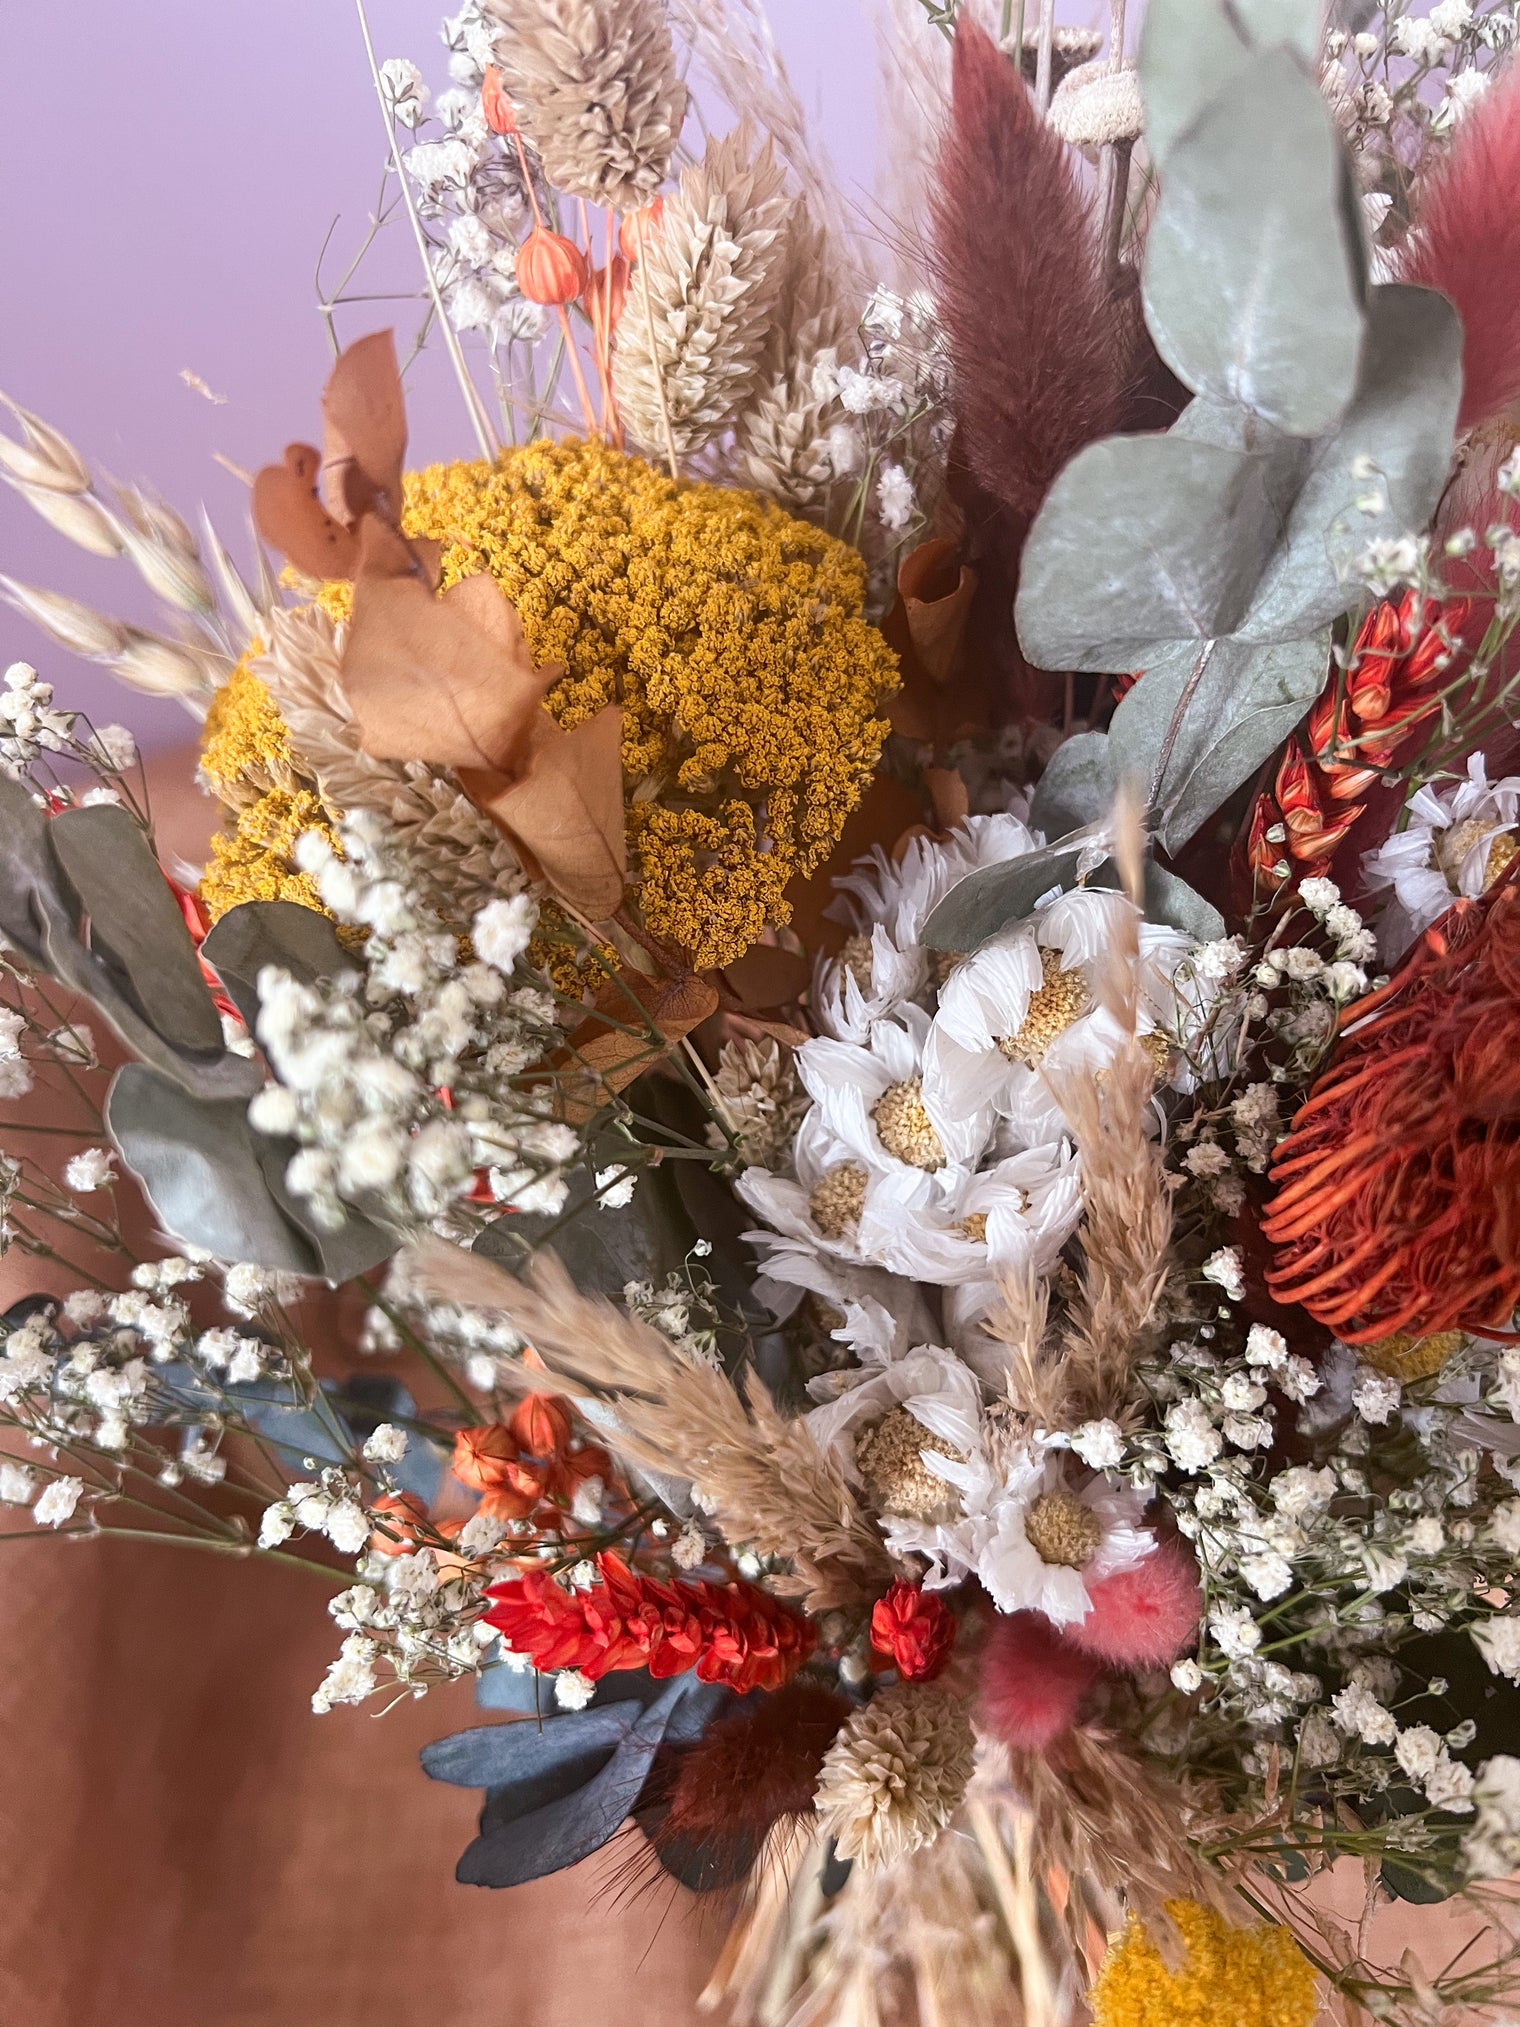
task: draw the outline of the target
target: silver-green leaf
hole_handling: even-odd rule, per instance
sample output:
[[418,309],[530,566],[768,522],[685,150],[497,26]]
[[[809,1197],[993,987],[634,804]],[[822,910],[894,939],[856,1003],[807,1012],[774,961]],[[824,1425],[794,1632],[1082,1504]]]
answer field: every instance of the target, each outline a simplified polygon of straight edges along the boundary
[[1342,207],[1342,151],[1328,106],[1297,55],[1280,46],[1254,54],[1177,137],[1166,158],[1160,201],[1149,232],[1142,281],[1146,320],[1163,359],[1193,391],[1250,408],[1291,436],[1316,437],[1332,425],[1352,398],[1363,333],[1361,247],[1349,237]]

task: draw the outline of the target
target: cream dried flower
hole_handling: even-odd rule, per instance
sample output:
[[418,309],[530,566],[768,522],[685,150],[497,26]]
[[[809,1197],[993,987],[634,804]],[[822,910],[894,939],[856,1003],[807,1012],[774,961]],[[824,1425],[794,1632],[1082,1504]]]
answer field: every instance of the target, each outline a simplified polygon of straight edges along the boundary
[[965,1705],[942,1688],[900,1684],[885,1691],[851,1716],[825,1757],[814,1803],[824,1834],[834,1836],[839,1857],[859,1860],[865,1869],[882,1869],[935,1839],[961,1801],[973,1768],[973,1735]]
[[743,124],[727,137],[710,141],[701,162],[687,169],[632,277],[629,302],[619,325],[613,388],[630,435],[648,450],[672,448],[678,457],[697,452],[714,439],[751,396],[779,296],[785,267],[786,232],[793,209],[770,141],[755,155],[751,132]]
[[1144,110],[1137,73],[1131,67],[1111,71],[1104,65],[1090,65],[1074,71],[1063,80],[1053,96],[1048,113],[1049,124],[1070,146],[1091,148],[1118,143],[1132,143],[1144,131]]
[[[775,1170],[788,1166],[792,1142],[811,1101],[797,1077],[791,1052],[783,1053],[776,1040],[730,1042],[722,1048],[714,1082],[725,1109],[738,1153],[746,1165]],[[709,1140],[715,1147],[725,1145],[721,1129],[715,1124],[709,1127]]]
[[507,32],[496,39],[503,58],[503,79],[551,182],[570,195],[622,212],[649,202],[666,176],[685,116],[687,93],[680,76],[663,0],[484,0],[485,9]]

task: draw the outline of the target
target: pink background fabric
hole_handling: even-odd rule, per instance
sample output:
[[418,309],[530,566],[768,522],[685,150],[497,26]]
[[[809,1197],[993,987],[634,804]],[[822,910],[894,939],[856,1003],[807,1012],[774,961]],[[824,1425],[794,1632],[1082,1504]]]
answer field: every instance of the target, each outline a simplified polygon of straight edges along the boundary
[[[96,472],[151,483],[189,519],[204,500],[235,555],[244,553],[244,487],[213,460],[216,452],[249,470],[276,457],[287,440],[311,436],[330,355],[316,306],[313,268],[334,218],[332,270],[356,247],[379,186],[385,146],[352,0],[13,0],[0,9],[0,75],[6,82],[0,168],[0,389],[68,434]],[[875,143],[874,0],[768,0],[774,29],[800,94],[828,141],[847,192],[865,204]],[[80,553],[0,486],[0,572],[81,598],[119,617],[149,621],[154,609],[128,566]],[[190,731],[180,706],[129,694],[106,673],[72,661],[20,617],[0,607],[0,666],[22,657],[55,683],[59,703],[132,725],[146,744],[170,745]],[[408,384],[414,458],[473,454],[458,397],[436,342]],[[444,0],[369,0],[377,57],[410,56],[436,93],[449,84],[439,30]],[[396,223],[365,267],[358,287],[416,290],[422,278],[404,223]],[[338,329],[346,338],[415,314],[414,304],[350,307]],[[179,377],[187,367],[226,400],[214,406]]]

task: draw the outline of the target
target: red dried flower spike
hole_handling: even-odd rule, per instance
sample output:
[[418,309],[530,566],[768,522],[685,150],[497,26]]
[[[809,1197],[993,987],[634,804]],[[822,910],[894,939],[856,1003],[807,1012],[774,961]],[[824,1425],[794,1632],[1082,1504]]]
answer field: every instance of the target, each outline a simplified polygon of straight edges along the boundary
[[567,1591],[542,1571],[492,1587],[487,1618],[514,1652],[527,1655],[539,1671],[575,1668],[594,1681],[617,1670],[645,1667],[661,1680],[695,1669],[700,1681],[725,1684],[739,1692],[779,1689],[811,1654],[815,1636],[809,1621],[750,1584],[663,1583],[632,1570],[618,1557],[606,1552],[595,1559],[600,1581],[588,1591]]
[[936,1593],[925,1593],[920,1585],[897,1580],[873,1608],[870,1628],[872,1649],[889,1660],[903,1681],[917,1683],[932,1680],[944,1670],[954,1646],[957,1629],[955,1616]]
[[1249,868],[1260,892],[1273,893],[1289,879],[1295,867],[1322,872],[1364,809],[1359,801],[1409,738],[1439,707],[1435,696],[1461,642],[1461,630],[1470,612],[1470,600],[1433,601],[1412,590],[1373,609],[1359,631],[1343,684],[1336,670],[1302,728],[1288,743],[1271,791],[1258,796],[1248,827],[1246,849]]
[[1454,1329],[1506,1336],[1520,1300],[1520,891],[1509,874],[1479,901],[1461,900],[1425,934],[1388,985],[1351,1008],[1344,1036],[1273,1159],[1276,1193],[1261,1226],[1277,1257],[1266,1283],[1277,1302],[1297,1302],[1349,1344],[1369,1344],[1401,1331],[1423,1338]]
[[587,284],[588,272],[585,258],[572,241],[542,225],[537,225],[517,250],[515,266],[519,289],[525,299],[541,306],[564,306],[580,296]]
[[499,135],[511,137],[516,136],[519,130],[512,102],[504,89],[499,68],[489,65],[485,70],[482,88],[482,112],[488,127]]

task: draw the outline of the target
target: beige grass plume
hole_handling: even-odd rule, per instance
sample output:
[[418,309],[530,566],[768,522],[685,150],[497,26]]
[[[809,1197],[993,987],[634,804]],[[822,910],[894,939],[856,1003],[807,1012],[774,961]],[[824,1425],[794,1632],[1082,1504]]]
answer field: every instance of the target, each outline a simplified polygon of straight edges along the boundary
[[663,0],[483,0],[484,10],[507,31],[501,38],[503,81],[515,104],[524,129],[537,148],[550,181],[569,195],[623,212],[647,204],[664,180],[682,128],[687,104]]
[[786,256],[785,235],[793,209],[770,141],[756,153],[751,129],[742,124],[731,135],[710,141],[701,162],[683,171],[678,192],[666,202],[662,220],[634,271],[627,308],[620,322],[613,378],[618,407],[631,436],[646,449],[688,456],[709,444],[752,395],[781,290]]
[[407,1266],[413,1287],[447,1300],[500,1310],[562,1383],[611,1398],[619,1426],[605,1432],[609,1442],[641,1467],[691,1481],[703,1506],[730,1542],[791,1561],[793,1574],[776,1585],[814,1612],[863,1603],[879,1595],[893,1573],[885,1547],[845,1481],[801,1421],[784,1418],[758,1375],[749,1374],[742,1395],[723,1373],[691,1362],[671,1341],[606,1300],[578,1295],[558,1260],[540,1252],[523,1282],[474,1255],[440,1244],[421,1249]]
[[790,510],[804,516],[824,503],[834,476],[825,434],[840,411],[827,369],[847,344],[859,320],[859,303],[852,314],[842,296],[839,263],[831,257],[830,238],[799,205],[788,230],[778,302],[750,397],[736,421],[732,470],[738,483],[771,495]]

